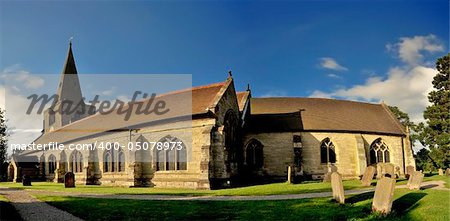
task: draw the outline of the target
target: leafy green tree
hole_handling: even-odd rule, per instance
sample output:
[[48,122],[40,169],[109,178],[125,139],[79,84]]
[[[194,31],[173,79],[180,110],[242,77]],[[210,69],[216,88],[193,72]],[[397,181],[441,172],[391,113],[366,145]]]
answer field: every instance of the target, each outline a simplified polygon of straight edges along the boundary
[[411,121],[408,114],[399,109],[398,107],[394,106],[388,106],[390,110],[404,127],[406,128],[407,126],[410,130],[410,139],[412,146],[417,141],[419,136],[418,133],[418,125]]
[[422,144],[430,149],[429,156],[436,162],[438,167],[445,168],[450,167],[450,53],[445,56],[438,59],[436,63],[437,75],[434,77],[432,82],[434,90],[429,93],[428,98],[431,104],[424,112],[425,124],[419,124],[418,128],[420,129],[419,139]]
[[0,180],[4,180],[5,177],[6,179],[7,165],[6,161],[7,157],[7,131],[6,120],[4,114],[4,112],[1,108],[0,111]]

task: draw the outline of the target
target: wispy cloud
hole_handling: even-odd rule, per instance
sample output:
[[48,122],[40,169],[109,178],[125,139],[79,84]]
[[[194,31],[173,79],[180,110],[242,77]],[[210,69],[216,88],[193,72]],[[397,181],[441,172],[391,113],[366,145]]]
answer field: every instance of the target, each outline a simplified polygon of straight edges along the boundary
[[382,100],[391,105],[397,106],[402,110],[408,113],[413,121],[419,122],[423,120],[423,111],[429,104],[427,97],[428,93],[432,90],[432,79],[437,74],[437,70],[424,65],[424,52],[431,53],[441,51],[444,45],[436,43],[439,41],[433,34],[427,36],[401,37],[397,43],[388,45],[389,50],[393,50],[403,63],[389,69],[384,77],[373,75],[369,75],[364,84],[356,85],[346,88],[341,88],[330,92],[326,92],[318,90],[315,91],[309,96],[314,97],[339,98],[371,102],[379,102]]
[[33,75],[22,67],[20,65],[16,64],[8,67],[3,70],[0,74],[0,78],[5,82],[9,82],[18,83],[28,89],[36,89],[40,88],[44,85],[45,81],[41,78]]
[[331,73],[326,75],[328,76],[326,77],[338,79],[342,79],[342,76],[335,74]]
[[410,65],[416,65],[423,62],[423,52],[431,53],[444,51],[444,47],[439,41],[435,35],[431,34],[426,36],[422,36],[404,37],[400,38],[398,42],[393,44],[387,44],[386,47],[387,50],[393,52],[404,62]]
[[345,71],[349,69],[341,65],[333,58],[327,57],[322,57],[324,58],[320,58],[320,66],[323,68],[338,71]]

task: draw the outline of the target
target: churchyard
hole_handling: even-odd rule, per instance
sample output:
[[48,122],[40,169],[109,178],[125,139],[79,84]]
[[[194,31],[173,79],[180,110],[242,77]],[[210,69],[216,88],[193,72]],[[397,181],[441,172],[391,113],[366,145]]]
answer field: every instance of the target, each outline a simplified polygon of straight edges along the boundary
[[[402,178],[394,179],[387,176],[377,179],[370,180],[370,185],[366,185],[368,178],[360,180],[342,180],[341,175],[336,172],[331,173],[331,182],[310,181],[298,184],[282,183],[277,183],[216,190],[198,190],[176,189],[146,188],[128,188],[122,187],[78,185],[74,188],[65,188],[63,183],[33,182],[31,186],[24,186],[20,183],[0,183],[0,187],[5,187],[24,190],[31,195],[55,207],[68,212],[80,218],[88,220],[109,220],[113,219],[138,220],[158,219],[167,220],[271,220],[279,219],[286,220],[444,220],[450,220],[450,185],[450,176],[440,175],[425,175],[417,171],[411,171],[410,179]],[[170,198],[166,200],[159,198],[152,199],[159,196],[174,197],[181,197],[181,199]],[[434,185],[423,184],[441,182],[445,184],[438,188]],[[308,196],[302,199],[291,196]],[[95,196],[87,197],[88,193]],[[372,168],[367,174],[372,174]],[[422,183],[422,189],[418,188]],[[103,198],[97,196],[108,196]]]

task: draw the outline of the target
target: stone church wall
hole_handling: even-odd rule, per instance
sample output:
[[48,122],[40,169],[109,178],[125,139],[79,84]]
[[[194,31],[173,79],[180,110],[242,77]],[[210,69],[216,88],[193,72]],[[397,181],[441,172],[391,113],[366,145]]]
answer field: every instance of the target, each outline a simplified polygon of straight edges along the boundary
[[[336,163],[332,164],[337,167],[338,171],[342,174],[345,179],[352,179],[357,178],[364,173],[365,168],[368,164],[369,150],[371,143],[378,138],[382,138],[383,142],[389,147],[391,163],[398,168],[400,174],[404,174],[403,167],[402,137],[398,136],[351,133],[321,132],[284,132],[280,133],[270,133],[246,134],[244,138],[244,144],[246,144],[252,139],[256,139],[261,142],[263,146],[264,162],[264,175],[270,177],[286,179],[287,175],[287,167],[294,164],[293,135],[301,135],[302,145],[302,150],[303,170],[306,175],[310,175],[316,179],[321,179],[324,174],[328,172],[329,166],[325,163],[321,163],[320,150],[320,145],[323,139],[328,137],[333,143],[335,147],[336,159]],[[412,154],[406,153],[406,157],[412,158]],[[246,147],[244,145],[244,154]]]

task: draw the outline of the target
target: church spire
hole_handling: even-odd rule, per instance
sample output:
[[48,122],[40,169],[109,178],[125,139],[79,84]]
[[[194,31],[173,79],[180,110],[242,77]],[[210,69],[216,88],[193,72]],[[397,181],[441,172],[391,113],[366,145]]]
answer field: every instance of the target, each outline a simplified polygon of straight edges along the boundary
[[62,74],[77,74],[77,71],[73,54],[72,49],[72,37],[69,41],[69,47],[68,52],[64,66]]
[[69,47],[66,58],[61,75],[57,93],[60,102],[61,101],[66,100],[70,100],[74,102],[79,102],[82,98],[80,83],[78,77],[75,61],[72,50],[72,42],[70,39],[69,43]]

